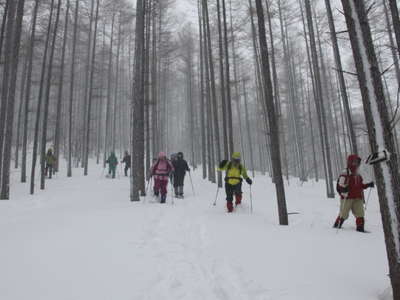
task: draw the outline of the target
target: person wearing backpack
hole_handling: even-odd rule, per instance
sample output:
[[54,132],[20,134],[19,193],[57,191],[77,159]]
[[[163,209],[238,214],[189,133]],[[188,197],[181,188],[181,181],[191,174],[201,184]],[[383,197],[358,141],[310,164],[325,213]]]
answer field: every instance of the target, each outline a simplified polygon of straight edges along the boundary
[[48,149],[48,150],[45,157],[45,175],[48,176],[49,179],[51,179],[53,174],[54,174],[54,169],[56,162],[56,158],[53,153],[52,149]]
[[164,152],[160,152],[157,161],[153,165],[150,170],[151,170],[151,176],[154,177],[154,195],[157,196],[161,195],[161,203],[165,203],[167,195],[167,187],[169,179],[170,174],[174,171],[174,168],[170,161],[168,160],[166,155]]
[[176,159],[173,160],[172,163],[174,167],[173,181],[175,192],[175,196],[183,198],[184,192],[184,181],[186,173],[186,172],[190,172],[190,169],[187,162],[184,158],[184,156],[182,152],[180,152],[176,155]]
[[334,224],[334,228],[341,228],[344,222],[349,216],[350,209],[351,210],[356,219],[356,230],[360,232],[365,232],[364,228],[365,222],[364,215],[365,217],[364,204],[364,190],[368,188],[374,188],[374,181],[364,185],[362,176],[358,173],[361,162],[361,158],[357,155],[352,155],[348,156],[347,167],[339,176],[337,183],[337,192],[339,193],[341,201],[340,206],[340,212]]
[[225,182],[225,186],[227,205],[227,209],[229,213],[233,212],[234,208],[233,203],[233,196],[235,196],[235,202],[236,206],[241,204],[242,200],[242,182],[244,178],[248,184],[252,186],[252,181],[249,177],[246,169],[241,163],[241,154],[238,152],[234,152],[230,161],[224,159],[219,165],[218,171],[226,171]]
[[128,151],[125,151],[125,153],[122,161],[121,162],[121,163],[125,163],[124,172],[126,178],[128,176],[128,172],[131,167],[131,157]]
[[115,152],[111,152],[111,153],[106,162],[109,166],[108,175],[111,176],[112,179],[115,179],[116,175],[116,171],[118,163],[118,160],[115,154]]

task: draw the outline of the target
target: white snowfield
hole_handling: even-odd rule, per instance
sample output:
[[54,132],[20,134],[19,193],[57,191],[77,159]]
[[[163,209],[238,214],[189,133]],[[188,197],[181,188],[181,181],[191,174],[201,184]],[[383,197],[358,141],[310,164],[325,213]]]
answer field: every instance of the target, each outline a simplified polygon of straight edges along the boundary
[[192,174],[197,194],[193,196],[188,177],[185,185],[186,199],[176,199],[172,205],[170,196],[164,206],[149,197],[146,202],[134,203],[129,202],[129,182],[127,178],[108,179],[100,177],[101,169],[93,165],[87,178],[77,174],[82,170],[74,170],[74,178],[66,178],[64,172],[47,182],[47,189],[32,196],[28,196],[28,185],[19,184],[16,173],[12,188],[12,201],[0,201],[0,300],[179,300],[246,300],[365,300],[390,299],[388,270],[379,210],[376,196],[373,192],[367,212],[366,228],[373,233],[363,234],[355,232],[354,217],[350,218],[339,233],[331,227],[338,212],[338,200],[326,199],[323,182],[300,185],[294,178],[287,187],[288,211],[301,213],[290,216],[290,226],[284,227],[278,225],[275,191],[269,177],[256,176],[253,188],[254,214],[249,213],[249,186],[244,184],[244,206],[231,215],[225,212],[224,190],[220,190],[217,206],[212,206],[216,191],[216,186],[202,180],[199,171]]

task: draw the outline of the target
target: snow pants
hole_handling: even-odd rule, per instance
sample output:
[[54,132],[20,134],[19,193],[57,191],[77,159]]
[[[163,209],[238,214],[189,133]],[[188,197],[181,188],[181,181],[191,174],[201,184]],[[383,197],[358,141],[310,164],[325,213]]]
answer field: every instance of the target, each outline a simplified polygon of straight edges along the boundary
[[177,196],[183,196],[184,190],[184,184],[185,174],[175,174],[173,180],[174,185],[175,193]]
[[45,175],[49,177],[49,179],[51,179],[54,171],[53,165],[51,164],[46,164],[45,169]]
[[226,196],[227,196],[226,200],[229,202],[233,202],[233,196],[241,197],[242,195],[242,183],[239,183],[235,185],[230,185],[232,184],[225,183]]
[[167,193],[167,191],[168,179],[155,179],[154,182],[154,193],[157,195],[161,193],[161,195],[166,195]]
[[178,174],[180,175],[174,174],[173,181],[174,179],[174,187],[178,187],[182,186],[183,188],[184,184],[185,174]]
[[126,178],[128,176],[128,172],[130,168],[130,166],[129,165],[125,165],[124,172]]
[[116,166],[111,166],[110,164],[108,174],[112,176],[112,178],[115,178],[116,176]]
[[340,211],[340,217],[345,220],[349,217],[349,213],[351,209],[353,215],[357,218],[363,218],[365,214],[364,209],[364,203],[363,199],[343,199],[341,200]]

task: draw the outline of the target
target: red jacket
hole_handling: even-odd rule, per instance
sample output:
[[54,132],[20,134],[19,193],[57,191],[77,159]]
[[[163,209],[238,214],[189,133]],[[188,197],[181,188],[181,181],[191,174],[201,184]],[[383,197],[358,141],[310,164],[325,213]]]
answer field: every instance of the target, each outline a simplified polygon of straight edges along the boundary
[[357,160],[362,161],[357,155],[351,155],[348,159],[348,167],[339,177],[337,185],[337,189],[342,199],[361,199],[364,197],[363,190],[369,187],[365,183],[364,185],[362,176],[357,173],[357,168],[354,167],[353,163]]

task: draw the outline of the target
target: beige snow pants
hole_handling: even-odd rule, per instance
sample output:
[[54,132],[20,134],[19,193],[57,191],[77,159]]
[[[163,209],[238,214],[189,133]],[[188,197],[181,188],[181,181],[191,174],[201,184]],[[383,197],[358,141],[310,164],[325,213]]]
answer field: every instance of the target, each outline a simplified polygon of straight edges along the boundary
[[357,218],[365,217],[363,216],[365,215],[364,208],[364,203],[363,199],[341,199],[340,210],[340,217],[344,219],[345,221],[349,216],[350,209],[352,211],[353,215]]

